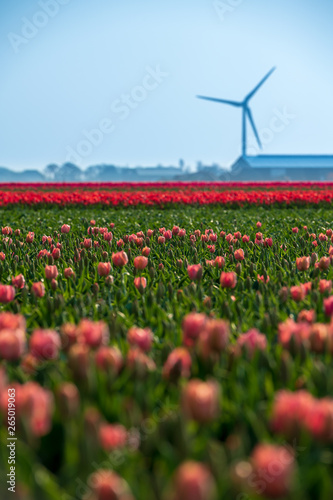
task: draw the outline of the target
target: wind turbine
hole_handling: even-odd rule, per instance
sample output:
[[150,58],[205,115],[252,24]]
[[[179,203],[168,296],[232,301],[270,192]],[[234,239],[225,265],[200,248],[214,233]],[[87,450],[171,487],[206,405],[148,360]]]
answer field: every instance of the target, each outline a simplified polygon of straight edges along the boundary
[[221,99],[214,98],[202,96],[197,96],[198,98],[214,102],[226,104],[230,105],[235,107],[242,108],[242,156],[245,157],[246,155],[247,144],[246,141],[246,120],[248,119],[252,128],[260,149],[262,149],[262,144],[258,132],[256,128],[251,110],[249,106],[249,102],[256,93],[265,82],[275,70],[277,68],[273,67],[248,95],[247,94],[243,101],[236,101]]

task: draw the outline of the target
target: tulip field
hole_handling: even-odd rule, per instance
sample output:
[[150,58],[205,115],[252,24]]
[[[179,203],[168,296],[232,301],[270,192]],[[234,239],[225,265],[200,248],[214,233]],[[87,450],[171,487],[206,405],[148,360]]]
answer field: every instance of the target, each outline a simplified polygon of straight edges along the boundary
[[94,185],[65,187],[32,185],[28,191],[20,185],[0,186],[0,500],[257,500],[262,499],[331,500],[333,492],[333,233],[332,184],[312,185],[210,185],[152,185],[102,185],[98,191]]

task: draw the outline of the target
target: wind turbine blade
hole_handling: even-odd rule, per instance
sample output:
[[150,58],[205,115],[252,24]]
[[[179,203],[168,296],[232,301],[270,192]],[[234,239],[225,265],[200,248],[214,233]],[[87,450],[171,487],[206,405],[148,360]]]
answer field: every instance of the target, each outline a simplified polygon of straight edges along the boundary
[[274,66],[267,74],[258,84],[246,97],[245,99],[246,101],[250,100],[259,89],[276,69]]
[[262,149],[262,144],[257,130],[253,119],[252,113],[250,109],[251,108],[246,108],[246,112],[253,130],[257,141],[259,145],[260,149]]
[[214,102],[226,104],[231,105],[237,107],[241,107],[242,105],[242,103],[234,101],[221,99],[214,98],[202,96],[196,96],[197,98],[206,100]]

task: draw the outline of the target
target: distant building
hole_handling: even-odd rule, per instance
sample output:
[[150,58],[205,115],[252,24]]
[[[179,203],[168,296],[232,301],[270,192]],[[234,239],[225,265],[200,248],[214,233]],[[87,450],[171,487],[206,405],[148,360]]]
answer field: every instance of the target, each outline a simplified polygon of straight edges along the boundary
[[175,176],[181,172],[180,168],[171,166],[167,167],[158,166],[156,167],[136,167],[136,173],[139,181],[163,181],[172,180]]
[[302,156],[292,155],[279,155],[275,156],[267,155],[259,155],[257,156],[242,156],[231,166],[231,180],[248,181],[322,181],[333,180],[333,156],[326,156],[306,155]]

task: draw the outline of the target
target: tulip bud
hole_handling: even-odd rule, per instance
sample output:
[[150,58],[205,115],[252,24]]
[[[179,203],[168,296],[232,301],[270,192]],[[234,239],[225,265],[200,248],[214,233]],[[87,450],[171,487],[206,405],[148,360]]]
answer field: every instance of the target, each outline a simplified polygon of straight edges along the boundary
[[72,383],[68,383],[64,383],[57,389],[56,394],[57,401],[60,414],[63,419],[73,418],[77,414],[79,409],[80,399],[79,392],[76,386]]
[[6,304],[14,300],[15,296],[15,289],[13,286],[0,284],[0,303],[5,304]]
[[69,267],[64,270],[64,277],[67,279],[71,279],[69,278],[75,277],[75,273],[72,268]]
[[158,299],[162,299],[164,297],[165,293],[165,288],[162,282],[159,282],[157,291],[157,295]]
[[53,279],[51,281],[51,287],[54,292],[57,289],[58,285],[58,284],[57,280]]
[[187,267],[187,270],[189,278],[193,281],[200,281],[202,277],[203,272],[202,267],[200,264],[195,264]]
[[219,387],[216,381],[204,382],[198,379],[193,379],[188,382],[183,391],[182,400],[182,408],[186,416],[201,423],[206,423],[211,422],[216,419],[219,413]]
[[32,334],[29,341],[30,351],[32,355],[38,359],[44,359],[48,360],[57,359],[59,355],[59,351],[61,346],[61,342],[59,334],[55,330],[50,330],[36,329]]
[[88,345],[79,343],[74,345],[69,349],[68,356],[68,364],[73,373],[74,377],[77,379],[85,379],[87,376],[90,363],[89,355],[90,349]]
[[283,287],[280,289],[279,296],[279,297],[282,303],[285,303],[288,299],[289,291],[287,287]]
[[174,500],[215,500],[217,496],[216,486],[214,478],[208,468],[204,465],[198,462],[188,461],[179,466],[176,472],[173,480],[173,484],[171,489],[172,495],[168,494],[167,499],[171,498]]
[[127,482],[124,479],[114,472],[108,469],[99,469],[88,478],[88,484],[92,487],[93,494],[90,498],[93,500],[134,500]]
[[98,271],[98,275],[101,277],[105,277],[109,275],[111,271],[111,263],[109,262],[100,262],[97,269]]
[[101,346],[96,352],[95,357],[95,361],[98,368],[106,372],[110,372],[116,375],[120,372],[123,365],[123,359],[122,355],[120,351],[117,347],[109,346]]
[[35,282],[37,283],[33,283],[32,286],[31,290],[34,295],[39,298],[43,297],[45,294],[45,288],[43,283],[41,282]]
[[105,279],[105,283],[110,286],[111,285],[113,285],[114,281],[114,277],[111,275],[107,276]]

